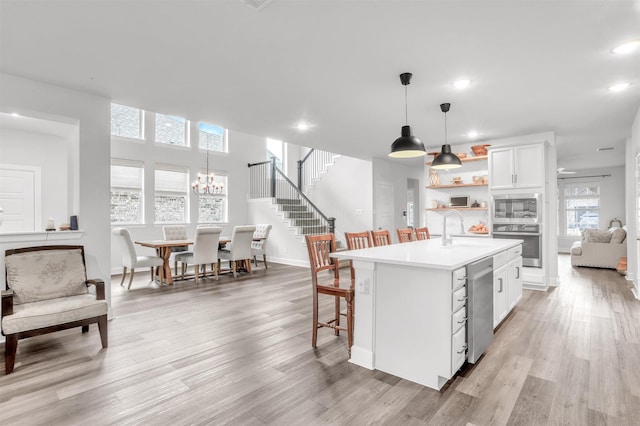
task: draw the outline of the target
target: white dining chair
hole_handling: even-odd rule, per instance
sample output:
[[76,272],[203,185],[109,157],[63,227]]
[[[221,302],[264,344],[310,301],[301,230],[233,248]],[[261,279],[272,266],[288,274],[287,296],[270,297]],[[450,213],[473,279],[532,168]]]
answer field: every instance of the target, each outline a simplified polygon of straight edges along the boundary
[[[185,240],[189,237],[187,237],[186,225],[167,225],[162,227],[163,231],[164,240],[170,241],[171,240]],[[176,259],[176,255],[180,253],[184,253],[188,251],[187,247],[172,247],[171,250],[172,252],[169,261],[174,260],[174,265],[175,275],[178,275],[178,262]]]
[[160,277],[161,281],[164,280],[164,260],[158,256],[138,256],[136,252],[135,247],[127,228],[113,228],[112,233],[116,236],[117,244],[119,245],[122,255],[123,271],[120,285],[122,286],[124,282],[128,267],[130,270],[130,277],[127,289],[131,287],[134,275],[135,268],[150,267],[151,271],[151,279],[153,282],[154,276],[154,267],[160,267]]
[[257,224],[256,229],[253,235],[253,238],[256,239],[260,238],[262,240],[256,241],[252,241],[251,246],[251,250],[254,262],[257,267],[257,256],[262,256],[264,265],[266,270],[268,267],[266,257],[268,238],[273,225],[269,224]]
[[245,225],[241,226],[235,226],[231,238],[231,242],[227,245],[230,246],[219,250],[218,255],[218,263],[222,260],[228,260],[234,277],[237,277],[238,262],[244,261],[247,269],[250,274],[252,273],[251,268],[251,258],[252,256],[251,245],[256,226],[252,225]]
[[200,266],[202,266],[203,274],[206,274],[206,265],[211,263],[216,281],[218,278],[219,267],[218,262],[218,248],[220,236],[222,229],[219,227],[200,227],[196,228],[195,239],[192,252],[180,253],[176,253],[176,261],[182,263],[182,277],[184,280],[186,265],[193,264],[194,268],[195,283],[199,284]]

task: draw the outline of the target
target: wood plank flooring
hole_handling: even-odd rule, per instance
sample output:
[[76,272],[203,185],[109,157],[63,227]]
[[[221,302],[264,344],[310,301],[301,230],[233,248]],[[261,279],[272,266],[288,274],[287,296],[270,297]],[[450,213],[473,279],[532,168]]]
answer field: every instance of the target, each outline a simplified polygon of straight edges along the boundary
[[[383,424],[396,425],[640,425],[640,302],[631,297],[630,286],[616,271],[571,267],[567,255],[560,255],[561,286],[546,292],[525,291],[523,299],[497,331],[489,350],[476,366],[466,365],[441,393],[378,371],[370,371],[347,362],[346,335],[335,337],[329,329],[320,329],[318,349],[311,349],[311,291],[309,269],[272,264],[267,271],[259,265],[252,276],[222,276],[219,281],[204,279],[196,286],[192,280],[161,288],[149,282],[147,273],[138,274],[130,291],[119,287],[119,276],[112,280],[112,300],[115,317],[109,324],[109,349],[102,350],[96,326],[83,336],[78,329],[28,339],[19,343],[15,371],[9,376],[0,375],[0,424],[9,425],[108,425],[195,425],[216,424],[257,425]],[[320,310],[328,315],[332,303],[326,297]]]

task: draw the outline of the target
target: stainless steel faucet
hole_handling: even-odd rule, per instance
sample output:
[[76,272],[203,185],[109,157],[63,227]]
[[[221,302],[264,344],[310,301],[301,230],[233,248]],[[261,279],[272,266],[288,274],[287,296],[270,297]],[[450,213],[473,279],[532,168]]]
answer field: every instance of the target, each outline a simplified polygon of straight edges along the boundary
[[447,235],[447,218],[450,213],[454,213],[458,215],[460,219],[460,234],[465,234],[465,229],[462,215],[459,211],[455,210],[449,210],[444,214],[443,219],[442,241],[442,245],[452,244],[452,235]]

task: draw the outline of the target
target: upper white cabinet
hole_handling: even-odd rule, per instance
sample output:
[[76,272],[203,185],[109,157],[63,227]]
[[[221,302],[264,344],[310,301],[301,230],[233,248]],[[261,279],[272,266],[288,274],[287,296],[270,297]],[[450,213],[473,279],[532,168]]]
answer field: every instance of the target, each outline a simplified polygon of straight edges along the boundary
[[489,154],[489,185],[491,189],[531,188],[544,186],[544,155],[543,144],[532,144],[519,146],[490,149]]

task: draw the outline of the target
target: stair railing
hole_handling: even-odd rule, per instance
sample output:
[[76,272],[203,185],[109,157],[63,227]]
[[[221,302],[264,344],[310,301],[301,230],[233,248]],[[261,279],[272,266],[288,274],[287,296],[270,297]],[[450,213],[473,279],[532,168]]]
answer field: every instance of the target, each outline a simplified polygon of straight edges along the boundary
[[300,191],[304,191],[304,188],[313,184],[313,181],[319,179],[320,175],[320,172],[326,169],[326,165],[332,163],[336,155],[333,153],[312,148],[303,159],[297,161],[298,171],[298,179],[297,186]]
[[[335,218],[326,216],[276,165],[276,160],[273,156],[271,160],[258,163],[248,164],[250,171],[250,184],[249,199],[262,198],[273,198],[277,200],[286,200],[285,205],[296,206],[300,206],[300,211],[305,211],[311,214],[308,222],[313,222],[316,220],[330,232],[335,234]],[[314,226],[310,225],[305,228],[309,229]],[[293,210],[289,213],[297,211]]]

